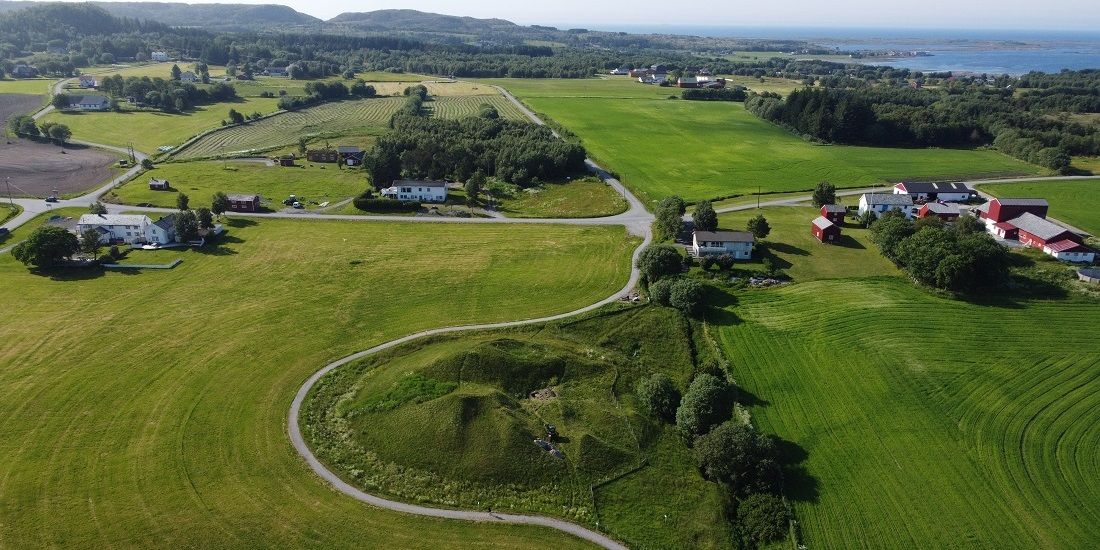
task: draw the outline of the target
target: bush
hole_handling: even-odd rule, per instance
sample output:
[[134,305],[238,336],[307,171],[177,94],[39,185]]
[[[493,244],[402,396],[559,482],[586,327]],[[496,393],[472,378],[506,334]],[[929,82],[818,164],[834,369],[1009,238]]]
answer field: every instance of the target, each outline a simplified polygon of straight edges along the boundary
[[715,425],[729,418],[731,412],[730,393],[730,388],[724,379],[708,374],[699,374],[692,382],[682,400],[676,412],[676,424],[682,435],[690,441],[707,432]]
[[716,257],[709,255],[702,255],[699,260],[701,268],[705,271],[709,271],[710,267],[716,264]]
[[777,496],[764,493],[757,493],[744,498],[739,504],[737,509],[738,521],[743,536],[748,544],[762,546],[772,542],[781,540],[787,536],[791,519],[791,513],[787,505]]
[[698,312],[703,303],[703,285],[694,279],[681,278],[673,282],[670,289],[669,301],[669,305],[678,309],[685,313],[692,314]]
[[670,379],[662,373],[657,373],[646,378],[641,379],[636,386],[636,394],[644,409],[653,415],[665,421],[674,421],[676,410],[680,402],[680,395],[679,391]]
[[682,256],[674,247],[666,244],[649,245],[639,256],[637,266],[641,271],[645,281],[651,284],[665,276],[680,273],[682,264]]
[[726,271],[731,270],[735,262],[735,260],[733,256],[729,254],[722,254],[714,257],[714,261],[718,266],[720,270]]
[[664,306],[670,305],[671,289],[673,285],[673,279],[665,279],[659,280],[651,284],[648,289],[651,301]]
[[780,474],[775,443],[772,438],[755,430],[752,426],[727,419],[708,433],[695,438],[694,451],[698,466],[707,479],[728,484],[735,494],[744,494],[775,491],[779,486]]

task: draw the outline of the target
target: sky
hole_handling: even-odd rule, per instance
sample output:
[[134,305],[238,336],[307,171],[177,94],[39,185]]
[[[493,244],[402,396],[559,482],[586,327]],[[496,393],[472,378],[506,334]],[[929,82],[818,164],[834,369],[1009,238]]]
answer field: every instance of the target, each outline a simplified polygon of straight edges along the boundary
[[[415,3],[403,0],[220,0],[224,3],[282,4],[325,20],[343,12],[401,8],[483,18],[498,17],[522,24],[541,24],[562,27],[580,26],[598,30],[637,25],[678,25],[757,27],[872,27],[1059,30],[1094,30],[1100,27],[1100,11],[1095,0],[922,0],[915,1],[885,0],[717,0],[678,2],[664,0],[421,0]],[[213,3],[219,0],[183,0],[192,3]]]

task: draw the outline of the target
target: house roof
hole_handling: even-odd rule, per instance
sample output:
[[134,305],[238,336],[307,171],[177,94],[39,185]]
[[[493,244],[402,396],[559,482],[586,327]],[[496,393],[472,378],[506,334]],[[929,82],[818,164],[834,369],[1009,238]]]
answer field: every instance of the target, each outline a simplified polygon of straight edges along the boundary
[[868,193],[861,196],[870,205],[881,204],[907,206],[911,206],[913,203],[912,197],[907,194],[884,194]]
[[822,207],[823,211],[833,213],[846,213],[847,209],[845,206],[836,204],[827,204]]
[[922,208],[926,208],[930,212],[937,214],[941,214],[956,215],[960,214],[960,208],[958,204],[952,203],[947,203],[931,202],[924,205]]
[[173,227],[176,214],[169,214],[169,215],[162,217],[153,223],[156,226],[166,231],[170,231]]
[[258,194],[230,194],[226,197],[232,201],[259,201],[260,198]]
[[149,218],[144,215],[99,214],[85,214],[80,217],[78,225],[120,226],[128,226],[141,225],[149,222]]
[[446,187],[448,182],[442,181],[420,180],[397,180],[392,183],[393,187],[402,186],[438,187]]
[[1016,228],[1012,223],[1008,222],[999,222],[994,225],[994,227],[1004,230],[1015,230]]
[[1004,206],[1050,206],[1046,199],[1026,198],[995,198],[990,201],[990,203],[995,201]]
[[909,193],[939,193],[943,192],[954,193],[970,193],[971,189],[964,183],[960,182],[903,182],[895,185]]
[[105,105],[109,103],[108,98],[104,96],[92,95],[90,96],[74,96],[70,98],[70,105],[84,105],[88,104],[97,105]]
[[153,184],[164,185],[168,185],[168,180],[164,180],[155,178],[150,178],[149,184]]
[[1070,231],[1063,227],[1033,214],[1026,212],[1015,218],[1009,221],[1012,225],[1043,240],[1048,240]]
[[356,146],[337,146],[336,150],[340,153],[358,153],[363,152],[362,149]]
[[730,242],[754,242],[755,238],[752,233],[743,231],[694,231],[694,236],[696,240],[705,241]]
[[1086,246],[1068,239],[1066,239],[1053,243],[1049,243],[1044,247],[1053,252],[1092,252],[1092,249]]
[[830,227],[835,227],[835,224],[823,216],[818,216],[820,217],[815,218],[812,223],[819,228],[824,230]]

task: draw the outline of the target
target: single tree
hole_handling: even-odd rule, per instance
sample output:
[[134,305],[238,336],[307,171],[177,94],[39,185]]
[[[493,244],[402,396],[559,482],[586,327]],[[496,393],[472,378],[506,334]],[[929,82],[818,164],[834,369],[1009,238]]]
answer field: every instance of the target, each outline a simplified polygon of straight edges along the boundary
[[235,124],[239,124],[243,123],[245,119],[244,115],[234,109],[231,108],[228,113],[228,116],[231,123]]
[[11,252],[14,258],[26,265],[32,265],[36,267],[49,267],[55,265],[62,260],[70,257],[80,249],[80,245],[76,236],[63,228],[50,225],[44,225],[35,230],[26,240],[16,245]]
[[176,214],[172,223],[178,239],[182,242],[186,242],[194,240],[198,237],[199,227],[198,219],[193,211],[185,210]]
[[765,239],[770,233],[770,225],[765,217],[761,214],[749,219],[746,225],[747,230],[753,234],[758,239]]
[[298,137],[298,144],[297,148],[300,155],[305,155],[307,151],[308,142],[308,138],[304,137]]
[[763,547],[770,543],[781,540],[786,537],[790,529],[791,513],[789,507],[776,495],[765,493],[755,493],[741,500],[737,507],[737,517],[741,532],[754,546]]
[[228,197],[224,192],[218,191],[213,194],[211,206],[211,212],[216,216],[220,217],[228,210],[230,205]]
[[699,374],[691,383],[676,412],[676,424],[682,435],[690,441],[697,437],[710,431],[711,427],[729,418],[732,408],[732,404],[730,388],[725,380],[709,374]]
[[55,95],[51,101],[53,107],[59,110],[68,108],[70,105],[70,96],[64,93],[60,93]]
[[644,409],[662,420],[671,421],[675,420],[675,413],[680,401],[680,393],[670,378],[661,372],[639,380],[636,386],[636,394]]
[[713,481],[727,483],[736,494],[743,494],[771,491],[777,487],[780,477],[776,446],[772,438],[755,430],[752,426],[735,420],[725,420],[708,433],[696,438],[693,446],[697,463],[704,476]]
[[814,205],[819,207],[828,204],[836,204],[836,187],[828,181],[820,181],[814,189],[812,196],[812,201]]
[[96,215],[104,215],[108,213],[106,206],[100,202],[98,201],[92,203],[89,207],[89,213]]
[[204,207],[199,207],[196,211],[198,222],[201,228],[205,229],[209,229],[214,227],[212,210]]
[[655,213],[656,223],[661,239],[673,239],[677,237],[683,229],[683,215],[677,204],[663,201],[657,207]]
[[178,81],[181,79],[182,72],[177,64],[173,64],[171,70],[171,80]]
[[688,314],[692,314],[698,312],[702,305],[703,301],[703,285],[694,279],[682,278],[673,283],[670,289],[669,300],[669,305],[682,311]]
[[666,306],[670,305],[671,290],[676,279],[666,277],[653,283],[648,286],[648,291],[651,301],[660,305]]
[[677,213],[682,217],[686,212],[686,204],[684,200],[678,196],[674,195],[662,199],[658,204],[658,208],[674,208]]
[[59,144],[63,147],[66,141],[71,137],[72,133],[70,129],[67,125],[58,123],[51,126],[48,131],[50,138],[57,140]]
[[700,231],[716,231],[718,228],[718,219],[710,200],[699,201],[692,214],[692,218],[695,230]]
[[473,206],[478,203],[478,197],[482,190],[485,184],[485,175],[479,170],[478,170],[466,180],[464,187],[466,194],[466,201],[468,205]]
[[184,193],[179,193],[177,196],[176,203],[177,209],[181,211],[185,211],[189,210],[189,197]]
[[675,274],[681,272],[682,266],[682,256],[673,246],[665,244],[657,244],[646,247],[639,256],[637,265],[647,283],[654,283],[664,276]]
[[98,254],[102,247],[102,243],[100,239],[100,233],[93,228],[90,228],[83,231],[80,236],[80,250],[86,254],[93,256],[93,260],[98,258]]

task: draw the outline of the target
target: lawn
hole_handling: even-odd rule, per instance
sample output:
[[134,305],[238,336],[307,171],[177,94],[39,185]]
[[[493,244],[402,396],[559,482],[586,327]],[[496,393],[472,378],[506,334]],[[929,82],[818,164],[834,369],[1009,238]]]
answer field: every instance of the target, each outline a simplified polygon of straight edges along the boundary
[[48,95],[53,84],[57,82],[58,79],[34,78],[32,79],[0,79],[0,94],[19,94]]
[[1083,172],[1095,175],[1100,175],[1100,157],[1089,157],[1081,156],[1072,158],[1072,167],[1077,169]]
[[872,278],[861,280],[816,281],[769,291],[744,292],[717,329],[738,383],[759,400],[753,419],[764,430],[777,434],[805,453],[806,480],[789,488],[805,544],[811,548],[949,548],[960,547],[1091,548],[1100,537],[1100,346],[1095,332],[1100,306],[1096,301],[995,301],[978,304],[937,297],[899,278]]
[[[259,194],[277,210],[282,208],[281,201],[292,194],[317,203],[334,202],[360,194],[368,185],[363,171],[339,168],[334,164],[319,164],[307,163],[294,167],[269,166],[264,162],[242,161],[225,162],[200,161],[194,162],[161,164],[151,171],[147,171],[115,190],[108,200],[122,204],[175,207],[178,193],[188,194],[191,208],[209,206],[214,192]],[[147,185],[150,178],[167,179],[173,188],[167,191],[151,191]]]
[[622,176],[624,182],[650,202],[675,193],[690,201],[757,192],[776,192],[808,190],[823,179],[843,188],[893,181],[987,177],[1038,173],[1041,169],[990,150],[914,149],[814,145],[748,113],[739,103],[529,95],[536,85],[525,83],[519,90],[526,104],[577,134],[591,155]]
[[632,241],[621,228],[555,226],[430,224],[284,220],[253,221],[234,218],[223,245],[204,251],[180,251],[183,264],[172,270],[131,274],[70,271],[51,277],[33,274],[6,254],[0,258],[0,301],[6,314],[0,320],[0,411],[0,539],[8,546],[338,547],[367,546],[437,548],[457,542],[474,547],[580,547],[576,539],[543,529],[441,521],[388,512],[361,504],[331,489],[308,469],[287,440],[286,419],[292,396],[308,376],[329,361],[396,337],[436,326],[526,318],[571,310],[617,291],[627,279]]
[[852,217],[842,228],[842,240],[837,244],[822,244],[813,237],[810,229],[811,221],[820,214],[819,210],[810,206],[778,206],[719,214],[719,229],[745,231],[748,219],[763,213],[773,230],[764,240],[758,241],[757,250],[752,261],[737,262],[736,267],[740,269],[762,270],[762,258],[771,258],[775,265],[796,282],[826,279],[880,275],[899,275],[897,268],[880,254],[879,250],[870,240],[868,230],[854,223]]
[[44,120],[63,123],[69,126],[75,139],[123,147],[133,142],[135,149],[150,154],[156,153],[159,146],[178,146],[189,138],[202,132],[219,126],[222,120],[227,118],[230,108],[246,114],[257,112],[266,114],[275,111],[278,99],[272,98],[244,98],[234,102],[201,106],[192,111],[181,114],[172,114],[160,112],[103,112],[99,113],[51,112]]
[[[12,231],[6,237],[0,237],[0,248],[5,248],[12,246],[25,239],[36,229],[41,226],[50,218],[54,216],[71,217],[77,218],[82,215],[89,212],[86,208],[70,207],[65,208],[57,208],[37,216],[28,221]],[[0,255],[0,259],[6,257],[6,255]]]
[[572,218],[609,216],[624,212],[628,208],[625,199],[606,184],[597,178],[587,177],[572,182],[561,184],[545,184],[539,187],[528,189],[516,189],[500,201],[500,211],[510,217],[539,218]]
[[1050,204],[1050,216],[1075,226],[1094,235],[1100,235],[1100,178],[1085,180],[1051,180],[1045,181],[981,185],[981,190],[995,196],[1009,198],[1045,198]]
[[[318,456],[355,485],[399,498],[461,507],[540,512],[603,528],[630,545],[672,547],[690,539],[695,547],[729,547],[719,487],[701,478],[690,451],[672,428],[641,413],[632,393],[638,378],[659,371],[685,382],[695,370],[690,325],[676,310],[658,307],[611,308],[587,317],[549,325],[448,337],[411,345],[343,367],[322,379],[303,406],[302,429]],[[554,425],[560,437],[553,441],[564,457],[555,459],[532,442],[546,434],[545,424]],[[531,393],[549,388],[554,393],[532,397]],[[621,507],[630,494],[630,509]]]
[[18,215],[22,212],[22,206],[5,203],[0,203],[0,224],[4,223]]

